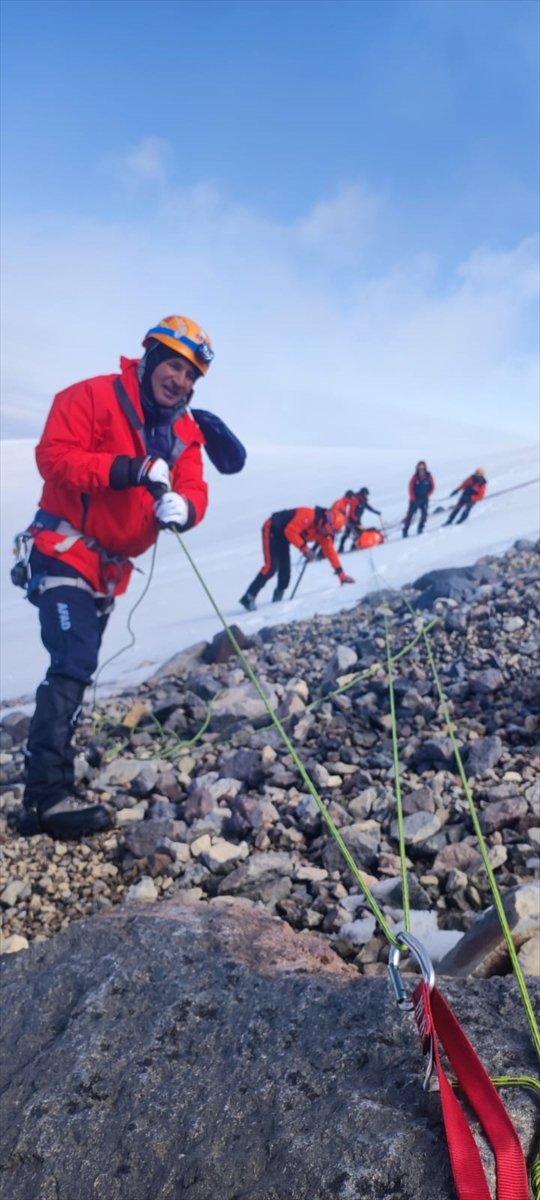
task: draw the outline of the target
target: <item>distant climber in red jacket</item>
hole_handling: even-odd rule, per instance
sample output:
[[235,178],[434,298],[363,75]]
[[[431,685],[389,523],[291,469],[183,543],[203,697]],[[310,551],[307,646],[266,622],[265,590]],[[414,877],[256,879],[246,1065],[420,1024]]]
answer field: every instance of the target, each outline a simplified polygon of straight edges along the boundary
[[455,489],[450,493],[451,497],[461,491],[461,496],[444,524],[450,525],[456,516],[461,513],[456,523],[463,523],[468,517],[474,505],[485,497],[487,486],[486,476],[483,468],[477,468],[474,473],[468,477]]
[[423,532],[427,517],[429,500],[435,489],[435,481],[433,476],[428,470],[425,461],[421,460],[417,464],[415,473],[409,483],[409,504],[403,527],[402,536],[407,537],[411,522],[417,511],[420,514],[417,530],[418,535]]
[[334,535],[342,529],[346,521],[346,513],[342,502],[338,501],[331,509],[302,507],[273,513],[262,526],[264,565],[239,601],[249,611],[256,609],[255,598],[271,577],[277,572],[277,585],[273,594],[273,602],[281,601],[290,581],[290,544],[297,547],[308,562],[314,561],[319,549],[332,565],[341,584],[354,583],[354,579],[343,571],[339,557],[334,546]]
[[351,491],[346,492],[345,496],[349,501],[347,523],[341,537],[338,548],[339,553],[344,552],[347,540],[351,537],[354,548],[362,528],[362,520],[365,510],[381,516],[381,512],[370,505],[368,498],[370,494],[368,487],[362,487],[357,492]]
[[76,384],[56,395],[35,455],[44,483],[40,506],[29,529],[34,541],[28,564],[28,597],[39,609],[42,640],[52,659],[44,681],[38,689],[28,740],[28,758],[21,833],[45,832],[56,838],[75,837],[104,829],[110,822],[104,805],[82,807],[73,799],[73,728],[86,688],[96,667],[101,639],[116,596],[125,591],[132,571],[131,557],[140,555],[156,542],[160,528],[186,531],[203,520],[207,506],[207,486],[204,480],[201,449],[206,437],[188,410],[194,387],[214,358],[209,338],[193,320],[172,315],[150,329],[143,342],[145,353],[141,360],[121,360],[121,374],[100,376]]

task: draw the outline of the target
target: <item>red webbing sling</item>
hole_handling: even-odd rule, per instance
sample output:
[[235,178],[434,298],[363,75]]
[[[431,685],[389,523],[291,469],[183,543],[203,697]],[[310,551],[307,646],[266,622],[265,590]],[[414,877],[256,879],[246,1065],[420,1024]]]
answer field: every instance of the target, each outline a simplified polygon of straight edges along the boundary
[[530,1200],[525,1159],[517,1134],[498,1093],[455,1015],[438,989],[423,980],[413,994],[414,1011],[424,1051],[432,1049],[439,1082],[442,1110],[454,1179],[459,1200],[492,1200],[480,1156],[464,1111],[444,1071],[438,1045],[439,1040],[455,1073],[462,1090],[478,1118],[492,1149],[496,1161],[497,1200]]

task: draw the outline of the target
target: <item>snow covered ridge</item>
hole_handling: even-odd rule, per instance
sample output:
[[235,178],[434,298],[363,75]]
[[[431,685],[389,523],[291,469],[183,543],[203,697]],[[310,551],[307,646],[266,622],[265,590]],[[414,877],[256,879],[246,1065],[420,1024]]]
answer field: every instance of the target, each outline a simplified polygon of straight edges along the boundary
[[[89,708],[77,735],[79,782],[84,799],[107,803],[115,816],[115,828],[81,844],[57,845],[44,836],[25,841],[14,834],[8,821],[22,794],[22,745],[29,717],[9,715],[3,723],[1,818],[6,867],[0,895],[7,937],[21,939],[8,949],[48,936],[78,917],[128,900],[160,900],[180,892],[200,902],[225,897],[261,905],[296,928],[319,932],[341,957],[369,976],[385,971],[387,946],[285,748],[223,636],[174,655],[150,680],[100,703],[93,718]],[[538,639],[536,604],[538,557],[534,544],[524,542],[502,556],[482,559],[483,578],[467,601],[437,599],[432,614],[440,619],[431,632],[435,657],[497,875],[526,972],[538,964],[538,878],[540,844],[534,754],[538,725],[536,666]],[[247,640],[250,660],[286,725],[305,764],[391,925],[400,924],[402,907],[384,627],[378,596],[345,611],[267,628]],[[413,928],[450,973],[453,945],[482,919],[488,922],[486,936],[474,939],[469,963],[463,938],[456,973],[497,974],[507,971],[506,951],[496,924],[483,915],[492,898],[424,649],[419,641],[396,664],[396,698]],[[419,624],[398,592],[387,595],[394,655],[409,644]],[[358,673],[365,675],[348,690],[334,694],[341,681]]]
[[[418,449],[435,475],[437,487],[431,505],[431,514],[479,462],[487,470],[488,499],[480,504],[463,526],[441,530],[445,515],[431,515],[424,536],[401,541],[398,535],[372,552],[345,555],[343,562],[357,584],[342,588],[326,562],[311,564],[293,601],[271,604],[271,587],[260,595],[258,611],[247,617],[237,601],[262,563],[261,526],[272,511],[297,505],[330,504],[348,488],[370,487],[372,505],[382,510],[384,523],[390,525],[404,516],[407,506],[407,485],[415,465],[410,455],[390,444],[387,452],[363,446],[249,448],[246,468],[237,476],[224,478],[208,467],[211,497],[208,515],[200,526],[187,535],[190,552],[229,621],[240,621],[245,631],[254,632],[262,626],[338,612],[374,588],[373,563],[390,586],[401,586],[431,568],[470,564],[484,554],[502,553],[519,537],[535,538],[538,533],[539,490],[536,484],[489,499],[490,493],[539,477],[539,449],[485,451],[476,444],[449,449],[431,444],[426,432],[426,443]],[[0,442],[2,458],[0,480],[2,490],[1,523],[1,695],[6,703],[25,696],[30,703],[49,662],[40,641],[36,611],[9,581],[13,535],[26,526],[36,510],[41,485],[34,459],[33,440]],[[139,682],[175,651],[201,640],[210,640],[221,626],[173,535],[161,536],[150,589],[134,616],[136,643],[100,674],[100,690]],[[107,629],[101,656],[102,663],[130,641],[125,622],[148,580],[150,554],[136,561],[144,574],[135,573],[129,592],[119,602]],[[297,570],[293,555],[292,591]]]

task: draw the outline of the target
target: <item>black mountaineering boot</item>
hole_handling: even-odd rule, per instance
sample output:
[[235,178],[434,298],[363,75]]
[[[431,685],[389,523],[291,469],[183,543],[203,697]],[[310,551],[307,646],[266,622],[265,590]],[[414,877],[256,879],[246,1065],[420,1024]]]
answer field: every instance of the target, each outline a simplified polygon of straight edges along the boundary
[[284,589],[276,587],[273,593],[273,597],[272,598],[273,602],[278,602],[282,600],[284,595]]
[[97,832],[109,826],[111,822],[108,810],[102,805],[81,806],[73,797],[75,751],[71,742],[86,684],[78,679],[61,675],[51,675],[41,684],[36,695],[36,705],[28,737],[24,809],[19,821],[19,832],[24,836],[32,836],[41,832],[60,839],[83,836]]
[[111,826],[111,818],[106,806],[99,804],[82,806],[74,799],[68,797],[45,809],[38,809],[38,820],[41,832],[60,840],[67,840],[90,835],[105,830]]
[[249,612],[255,611],[256,607],[255,600],[253,596],[247,591],[240,599],[239,603],[240,602],[245,609]]

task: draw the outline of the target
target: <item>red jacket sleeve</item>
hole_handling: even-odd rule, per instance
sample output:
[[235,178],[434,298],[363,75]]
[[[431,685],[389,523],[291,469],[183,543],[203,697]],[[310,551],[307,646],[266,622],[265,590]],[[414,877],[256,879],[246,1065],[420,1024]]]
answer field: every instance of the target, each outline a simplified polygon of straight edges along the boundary
[[[101,450],[89,449],[99,438],[99,432],[96,428],[95,403],[92,381],[85,381],[74,385],[59,393],[54,400],[40,441],[36,449],[36,459],[39,471],[44,479],[58,486],[73,488],[77,492],[91,492],[108,486],[111,467],[115,454],[105,449]],[[103,427],[104,445],[106,445],[107,430]]]
[[434,476],[430,474],[430,485],[429,496],[431,496],[435,489],[435,485],[436,487]]
[[324,555],[335,570],[341,570],[342,568],[341,562],[334,545],[333,539],[320,534],[317,534],[314,539],[320,546]]
[[409,482],[409,487],[408,492],[410,501],[414,501],[416,497],[415,496],[414,486],[415,482],[415,476],[412,476]]

